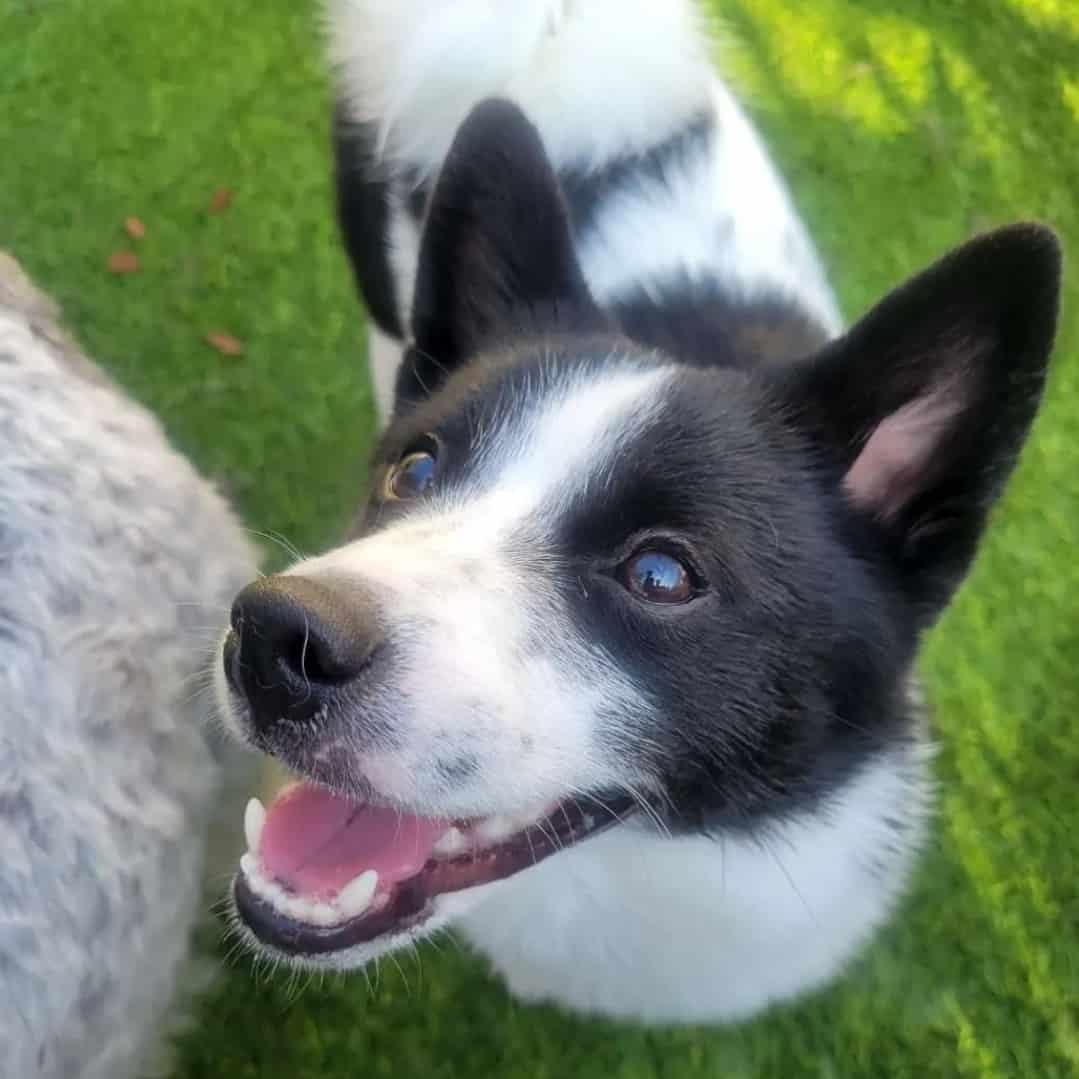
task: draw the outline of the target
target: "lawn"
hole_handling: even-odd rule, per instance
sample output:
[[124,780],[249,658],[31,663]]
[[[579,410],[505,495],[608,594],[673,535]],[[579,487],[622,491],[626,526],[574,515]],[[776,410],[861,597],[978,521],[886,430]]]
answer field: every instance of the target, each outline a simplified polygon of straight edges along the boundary
[[[382,967],[379,979],[297,983],[261,975],[240,958],[200,1007],[196,1028],[181,1042],[175,1079],[343,1079],[347,1076],[476,1079],[637,1079],[958,1076],[1044,1078],[1079,1075],[1079,346],[1079,272],[1069,278],[1054,376],[1035,434],[972,578],[928,644],[923,664],[935,713],[941,810],[933,844],[902,913],[839,987],[735,1030],[644,1032],[517,1006],[451,941]],[[325,85],[314,8],[291,0],[235,5],[213,0],[0,0],[0,240],[58,300],[81,340],[134,394],[161,414],[176,442],[230,491],[251,527],[310,551],[333,538],[361,489],[372,411],[362,359],[362,318],[332,221]],[[1072,0],[955,1],[721,0],[726,66],[773,145],[832,270],[846,312],[852,316],[906,274],[981,227],[1029,215],[1055,224],[1074,258],[1079,250],[1079,4]],[[108,273],[110,254],[135,250],[138,272]],[[244,349],[228,356],[206,343],[209,333],[229,333]],[[131,214],[146,225],[138,242],[121,228]],[[219,188],[233,195],[222,213],[208,209]]]

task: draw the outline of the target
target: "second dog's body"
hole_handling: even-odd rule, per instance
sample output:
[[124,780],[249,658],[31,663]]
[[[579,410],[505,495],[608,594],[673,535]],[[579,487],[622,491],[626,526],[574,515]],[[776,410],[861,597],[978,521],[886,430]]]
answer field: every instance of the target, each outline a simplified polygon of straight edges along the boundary
[[206,650],[202,627],[258,565],[253,550],[226,502],[168,442],[159,423],[106,378],[61,329],[57,310],[0,251],[0,697],[0,1074],[9,1079],[134,1079],[158,1062],[176,990],[185,991],[191,931],[206,910],[207,886],[236,857],[238,801],[253,772],[237,750],[208,727],[208,697],[200,690]]

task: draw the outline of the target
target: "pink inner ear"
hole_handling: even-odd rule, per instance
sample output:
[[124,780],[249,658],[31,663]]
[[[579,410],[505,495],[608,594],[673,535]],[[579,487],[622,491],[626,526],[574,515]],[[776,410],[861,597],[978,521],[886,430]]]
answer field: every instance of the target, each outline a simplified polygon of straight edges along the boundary
[[855,503],[886,521],[894,518],[922,489],[931,472],[932,459],[951,423],[962,409],[963,400],[954,381],[940,385],[932,392],[905,405],[881,421],[867,441],[844,479],[844,488]]

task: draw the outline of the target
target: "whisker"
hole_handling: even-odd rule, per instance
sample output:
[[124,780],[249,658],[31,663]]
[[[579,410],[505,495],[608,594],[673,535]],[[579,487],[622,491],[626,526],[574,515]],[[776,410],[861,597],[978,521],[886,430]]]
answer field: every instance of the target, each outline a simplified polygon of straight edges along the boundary
[[395,953],[391,951],[387,953],[388,958],[393,962],[400,975],[406,991],[406,996],[411,1000],[411,988],[404,970],[397,958]]
[[416,355],[428,361],[441,371],[445,376],[450,373],[445,365],[433,355],[422,349],[413,343],[413,350]]
[[[555,829],[551,826],[548,832],[548,820],[541,819],[536,821],[533,826],[543,833],[560,852],[564,847]],[[535,863],[535,855],[533,850],[533,860]],[[526,837],[528,833],[528,829],[525,830]],[[531,842],[529,839],[529,844],[531,848]]]
[[757,841],[761,848],[765,850],[775,862],[780,871],[786,879],[792,890],[799,900],[817,929],[821,929],[821,924],[815,913],[811,908],[803,894],[797,886],[793,878],[773,847],[768,844],[766,838],[763,834],[757,837]]
[[646,797],[632,784],[627,783],[623,786],[634,802],[655,826],[665,838],[671,838],[670,828],[659,813]]
[[179,705],[182,708],[189,706],[202,697],[212,693],[214,688],[211,682],[197,686],[194,690],[180,700]]
[[306,657],[310,636],[310,627],[309,618],[306,609],[303,609],[305,627],[300,659],[301,674],[305,682],[306,694],[301,704],[306,703],[310,698],[313,692],[310,681],[306,671]]
[[180,686],[185,687],[192,685],[209,686],[213,684],[213,671],[207,667],[202,667],[190,673],[180,680]]
[[419,383],[424,393],[429,396],[430,394],[430,390],[421,376],[417,367],[413,364],[412,373],[413,375]]
[[282,535],[273,531],[262,531],[250,528],[244,529],[251,535],[274,543],[292,559],[298,562],[303,561],[304,557],[295,545],[290,542]]
[[417,986],[418,992],[422,993],[423,983],[423,969],[421,952],[417,942],[414,939],[409,941],[410,946],[409,951],[415,962],[417,971]]

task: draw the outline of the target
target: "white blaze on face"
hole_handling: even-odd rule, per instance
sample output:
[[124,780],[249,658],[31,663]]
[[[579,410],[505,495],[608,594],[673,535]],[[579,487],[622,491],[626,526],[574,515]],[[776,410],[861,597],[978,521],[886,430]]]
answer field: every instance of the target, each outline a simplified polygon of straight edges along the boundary
[[[636,778],[596,738],[600,711],[617,714],[640,699],[629,679],[603,660],[579,634],[559,598],[559,568],[545,543],[573,496],[603,476],[622,446],[648,422],[670,376],[670,368],[625,368],[550,383],[537,393],[535,408],[510,411],[515,420],[495,425],[475,452],[473,473],[454,492],[433,494],[405,520],[293,568],[290,573],[331,579],[345,590],[350,580],[377,599],[394,664],[375,708],[401,741],[386,753],[364,753],[363,774],[382,794],[421,810],[452,815],[510,811],[525,803],[559,798],[574,788],[592,789]],[[437,768],[463,760],[475,762],[465,777],[448,784]],[[537,546],[522,553],[521,536]]]

